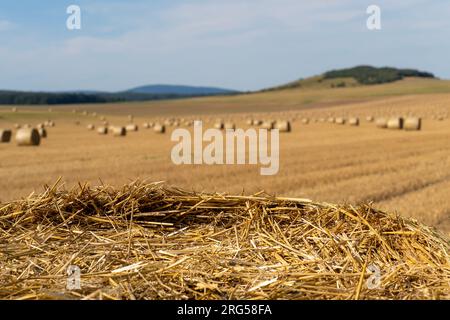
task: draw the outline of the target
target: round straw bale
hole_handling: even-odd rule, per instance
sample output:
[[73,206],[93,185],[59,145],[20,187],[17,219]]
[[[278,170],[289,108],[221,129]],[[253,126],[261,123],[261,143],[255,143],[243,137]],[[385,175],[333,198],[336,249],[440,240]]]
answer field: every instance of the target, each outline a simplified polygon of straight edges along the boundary
[[22,128],[17,131],[16,134],[15,138],[18,146],[37,146],[40,144],[41,138],[37,129],[33,128]]
[[52,112],[53,111],[52,108],[48,108],[48,112]]
[[93,117],[96,117],[97,115],[96,111],[95,113],[94,111],[92,114]]
[[47,132],[45,128],[43,127],[39,128],[38,127],[38,132],[41,138],[47,138]]
[[264,129],[271,130],[273,129],[275,124],[274,121],[264,121],[261,126]]
[[106,117],[105,116],[101,116],[100,119],[100,121],[106,121]]
[[95,125],[91,124],[88,124],[87,127],[88,130],[94,130],[95,129]]
[[407,131],[420,131],[422,126],[422,119],[417,117],[407,117],[404,123],[404,129]]
[[307,118],[303,118],[302,121],[303,124],[309,124],[310,120]]
[[12,110],[12,112],[15,112],[13,113],[17,112],[17,108],[15,107],[13,107]]
[[36,126],[37,129],[44,128],[45,126],[45,125],[41,123]]
[[247,121],[246,119],[246,124],[250,126],[253,125],[253,120],[252,119],[248,119]]
[[403,124],[404,122],[403,118],[399,117],[393,117],[395,118],[391,118],[388,120],[387,127],[389,129],[401,129],[403,128]]
[[138,126],[135,124],[130,124],[126,126],[127,133],[128,132],[134,132],[138,131]]
[[326,120],[330,123],[335,123],[336,121],[336,119],[332,117],[330,117]]
[[346,122],[346,121],[343,117],[339,117],[335,119],[335,123],[340,125],[344,125]]
[[255,126],[260,126],[262,123],[262,121],[257,119],[254,119],[252,124]]
[[17,123],[14,125],[15,130],[16,129],[20,129],[21,127],[21,125]]
[[126,136],[127,131],[125,127],[119,126],[113,126],[109,128],[111,131],[113,135],[113,136],[117,137],[122,136]]
[[85,116],[89,115],[88,114],[88,112],[86,110],[81,113]]
[[366,119],[367,122],[373,122],[374,121],[374,117],[372,116],[367,116]]
[[155,124],[153,128],[153,129],[155,133],[159,133],[164,134],[166,130],[165,125],[157,124]]
[[224,125],[224,129],[229,130],[235,130],[236,127],[234,123],[230,122],[226,122]]
[[384,129],[387,128],[388,120],[387,122],[386,118],[377,118],[376,121],[376,127]]
[[9,143],[11,139],[12,131],[7,129],[0,129],[0,142],[3,143]]
[[26,128],[29,129],[33,127],[29,124],[25,124],[24,123],[23,128]]
[[281,132],[291,132],[291,123],[288,121],[277,121],[275,125],[275,129],[277,129]]
[[150,128],[150,124],[146,122],[144,123],[143,123],[142,127],[145,129],[149,129]]
[[106,127],[100,127],[97,129],[97,133],[101,135],[105,135],[108,134],[108,128]]
[[349,117],[349,125],[354,126],[359,126],[360,123],[359,118],[355,117],[351,117],[350,119]]
[[219,121],[215,123],[214,126],[215,129],[220,129],[218,130],[224,129],[224,123],[220,121]]
[[132,115],[128,115],[128,119],[131,123],[134,119],[134,116]]

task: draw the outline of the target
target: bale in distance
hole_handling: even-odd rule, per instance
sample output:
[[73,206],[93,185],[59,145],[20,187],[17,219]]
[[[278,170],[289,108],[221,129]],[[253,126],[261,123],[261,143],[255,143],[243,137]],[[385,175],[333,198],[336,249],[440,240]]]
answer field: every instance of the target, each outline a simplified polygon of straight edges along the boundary
[[44,124],[45,126],[50,127],[55,127],[55,122],[51,120],[47,120]]
[[95,125],[91,124],[88,124],[87,127],[88,130],[94,130],[95,129]]
[[329,117],[327,120],[328,123],[335,123],[336,121],[337,120],[333,117]]
[[420,131],[422,127],[422,119],[417,117],[409,117],[405,119],[404,124],[404,130],[409,131]]
[[339,125],[343,125],[347,122],[346,121],[343,117],[339,117],[335,119],[335,123]]
[[108,133],[108,128],[106,127],[100,127],[97,129],[97,133],[101,135],[107,135]]
[[153,128],[153,131],[156,133],[164,134],[166,130],[166,129],[165,125],[157,124],[155,124]]
[[403,129],[403,126],[404,122],[403,118],[399,117],[393,117],[395,118],[390,118],[387,123],[387,128],[389,129],[398,130]]
[[126,126],[126,131],[129,132],[137,132],[138,130],[138,126],[135,124],[130,124]]
[[12,131],[8,129],[0,129],[0,142],[3,143],[9,143],[11,139],[12,133]]
[[260,126],[262,123],[262,121],[258,119],[254,119],[256,120],[253,120],[252,124],[255,126]]
[[360,123],[359,118],[355,117],[351,117],[350,119],[349,117],[349,125],[352,126],[359,126]]
[[110,127],[111,133],[112,131],[113,136],[118,137],[122,136],[126,136],[127,131],[125,127],[121,126],[112,126],[114,127]]
[[13,113],[16,113],[17,112],[17,108],[15,107],[13,107],[12,110]]
[[379,128],[383,129],[387,128],[388,122],[386,119],[387,118],[377,118],[376,121],[376,127]]
[[18,146],[37,146],[40,144],[41,138],[37,129],[33,128],[22,128],[17,131],[15,138]]
[[288,121],[277,121],[275,125],[275,129],[278,129],[280,133],[281,132],[291,132],[291,123]]
[[302,118],[302,123],[306,125],[309,124],[310,120],[308,118],[304,118],[303,120]]
[[264,129],[271,130],[273,129],[275,124],[274,121],[264,121],[261,126]]
[[219,121],[214,124],[214,128],[217,129],[221,130],[224,129],[224,123],[221,121]]
[[17,123],[14,125],[15,130],[16,129],[20,129],[21,127],[21,125]]
[[45,128],[43,127],[37,129],[39,134],[41,138],[47,138],[47,132]]
[[372,116],[367,116],[366,119],[367,122],[373,122],[374,121],[374,117]]
[[33,127],[29,124],[25,124],[24,123],[23,128],[30,129]]
[[248,119],[247,121],[246,119],[246,124],[250,126],[253,125],[253,120],[252,119]]
[[224,125],[224,129],[227,130],[235,130],[236,127],[234,123],[230,122],[226,122]]

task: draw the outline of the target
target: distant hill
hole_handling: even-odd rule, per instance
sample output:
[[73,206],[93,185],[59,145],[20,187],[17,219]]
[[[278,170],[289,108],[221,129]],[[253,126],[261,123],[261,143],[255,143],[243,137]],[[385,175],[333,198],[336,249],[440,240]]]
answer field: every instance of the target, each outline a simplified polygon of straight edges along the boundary
[[327,88],[352,87],[364,85],[371,85],[388,83],[401,80],[407,77],[428,78],[436,78],[432,73],[411,69],[400,69],[389,67],[383,67],[379,68],[371,66],[357,66],[352,68],[340,69],[328,71],[321,75],[316,76],[291,82],[287,84],[264,90],[263,91],[298,88],[307,88],[316,87]]
[[169,94],[187,96],[214,95],[238,93],[237,91],[219,88],[211,87],[197,87],[193,86],[173,85],[148,85],[135,88],[125,91],[129,93],[150,94]]
[[83,90],[76,91],[54,92],[38,92],[16,91],[0,91],[0,105],[45,105],[68,104],[97,103],[160,100],[219,95],[227,95],[239,93],[237,91],[208,87],[199,87],[168,85],[152,85],[150,86],[144,86],[120,92],[107,92]]

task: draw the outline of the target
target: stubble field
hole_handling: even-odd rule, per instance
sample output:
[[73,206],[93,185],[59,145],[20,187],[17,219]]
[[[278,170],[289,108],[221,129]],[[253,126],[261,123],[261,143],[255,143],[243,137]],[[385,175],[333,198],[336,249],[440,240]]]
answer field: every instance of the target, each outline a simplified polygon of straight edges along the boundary
[[[295,104],[293,99],[280,102],[280,109],[272,107],[276,99],[265,104],[257,101],[250,103],[252,97],[211,98],[159,103],[115,104],[111,105],[54,107],[52,112],[40,107],[19,107],[15,114],[10,107],[0,107],[0,127],[13,127],[14,123],[29,123],[33,125],[52,118],[56,123],[56,127],[48,129],[48,136],[39,147],[17,147],[14,142],[0,145],[0,202],[26,197],[33,191],[40,192],[44,184],[53,184],[60,176],[68,188],[84,181],[94,185],[105,183],[119,186],[134,180],[163,181],[189,190],[252,194],[263,190],[274,195],[308,198],[316,201],[351,204],[373,202],[376,207],[398,213],[407,217],[413,217],[446,233],[450,234],[450,122],[446,117],[450,111],[450,94],[436,93],[420,95],[407,95],[347,101],[325,101],[315,101],[316,105]],[[260,176],[260,165],[188,165],[176,166],[171,162],[170,153],[175,143],[170,140],[171,127],[164,136],[142,128],[143,121],[156,121],[177,116],[192,120],[202,119],[205,127],[212,127],[216,118],[228,119],[236,123],[238,127],[247,128],[245,120],[249,118],[268,119],[288,119],[292,121],[293,132],[280,134],[280,171],[275,176]],[[374,123],[365,121],[365,116],[407,116],[408,114],[422,116],[424,120],[423,131],[415,132],[377,129]],[[88,123],[100,125],[99,115],[105,116],[110,124],[124,124],[128,122],[126,114],[135,114],[135,121],[140,127],[139,132],[131,132],[125,137],[102,136],[86,129]],[[357,127],[316,122],[312,120],[331,116],[361,116],[361,125]],[[71,109],[97,111],[97,117],[71,113]],[[196,106],[194,115],[184,111],[183,104]],[[304,117],[311,120],[309,124],[302,124]],[[240,111],[235,108],[240,102],[244,107]],[[207,105],[220,105],[217,111]],[[224,112],[228,106],[234,108],[232,112]],[[214,104],[214,99],[224,99],[221,103]],[[236,103],[236,99],[251,99]]]

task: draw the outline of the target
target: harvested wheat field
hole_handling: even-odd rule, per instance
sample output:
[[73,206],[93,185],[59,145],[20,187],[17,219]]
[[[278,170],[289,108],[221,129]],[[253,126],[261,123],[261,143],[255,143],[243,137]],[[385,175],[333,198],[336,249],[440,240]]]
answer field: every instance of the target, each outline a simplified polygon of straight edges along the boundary
[[[47,128],[48,138],[42,140],[39,147],[17,147],[14,141],[0,144],[0,202],[14,200],[42,190],[42,185],[52,183],[61,177],[68,187],[85,182],[95,185],[104,183],[119,187],[134,180],[163,181],[190,190],[239,194],[243,191],[248,194],[263,190],[272,195],[308,198],[325,202],[355,204],[372,202],[377,208],[415,219],[450,235],[450,213],[448,195],[450,188],[450,121],[447,117],[450,113],[450,95],[438,93],[368,98],[363,102],[358,99],[350,103],[335,101],[332,106],[319,104],[307,105],[295,104],[304,98],[301,92],[296,94],[289,91],[284,95],[278,92],[274,93],[255,94],[241,97],[221,97],[179,100],[171,102],[136,103],[82,106],[59,106],[50,114],[42,107],[20,107],[14,113],[8,108],[1,108],[0,127],[13,128],[15,123],[35,125],[51,118],[57,126]],[[105,135],[85,129],[89,122],[102,127],[105,117],[111,126],[126,127],[131,112],[136,124],[147,122],[162,125],[169,117],[184,118],[184,124],[196,119],[203,120],[205,128],[213,128],[218,119],[235,123],[237,128],[249,129],[248,119],[273,120],[291,120],[291,133],[280,133],[280,155],[279,172],[272,176],[260,176],[260,165],[174,165],[169,157],[175,143],[169,139],[175,126],[165,126],[165,134],[156,133],[152,128],[129,133],[117,138],[112,131]],[[375,122],[366,121],[367,117],[406,117],[411,115],[422,118],[422,131],[413,131],[378,129]],[[331,117],[357,117],[362,120],[359,126],[339,125],[318,121]],[[370,90],[365,88],[334,89],[333,94],[348,98],[353,90]],[[183,106],[188,110],[195,105],[197,114],[187,115],[182,112]],[[227,106],[234,112],[211,114],[216,107],[222,113]],[[86,109],[97,113],[97,117],[81,114]],[[263,111],[271,107],[273,112],[259,112],[258,104],[263,105]],[[276,100],[280,108],[290,111],[276,111]],[[235,112],[240,104],[244,112]],[[301,119],[312,119],[305,125]],[[71,113],[73,108],[80,111],[76,114]],[[375,85],[373,93],[380,89]],[[385,84],[383,90],[389,91]]]
[[[53,186],[41,194],[3,204],[0,209],[1,249],[0,298],[7,299],[450,299],[450,280],[449,239],[416,221],[378,211],[367,205],[355,206],[318,203],[303,199],[277,198],[262,193],[249,196],[233,196],[190,192],[164,187],[161,183],[145,184],[136,182],[118,189],[104,186],[93,188],[80,186],[69,191]],[[81,271],[80,290],[66,290],[68,266],[78,266]],[[378,268],[380,277],[373,281],[374,268]]]

